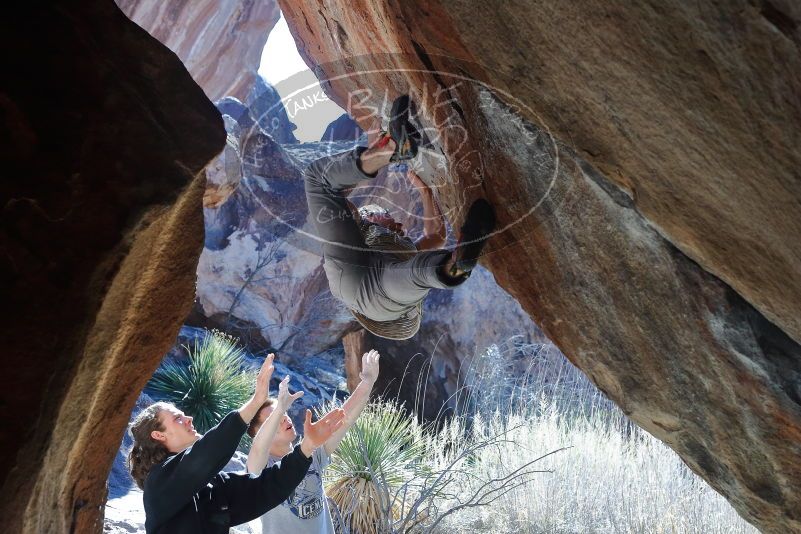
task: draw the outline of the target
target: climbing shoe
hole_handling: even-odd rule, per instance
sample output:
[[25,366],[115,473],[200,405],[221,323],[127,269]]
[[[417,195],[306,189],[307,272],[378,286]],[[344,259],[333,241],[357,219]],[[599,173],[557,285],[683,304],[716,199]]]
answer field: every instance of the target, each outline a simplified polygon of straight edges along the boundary
[[496,220],[494,209],[486,199],[478,199],[471,206],[461,229],[459,241],[454,251],[455,257],[454,265],[448,274],[453,277],[467,277],[476,265],[484,246],[495,228]]
[[391,157],[390,162],[396,162],[412,159],[417,155],[421,137],[420,133],[412,123],[411,118],[416,115],[416,108],[413,102],[408,95],[402,95],[395,99],[392,105],[390,119],[388,129],[388,135],[396,142],[396,147],[395,151]]

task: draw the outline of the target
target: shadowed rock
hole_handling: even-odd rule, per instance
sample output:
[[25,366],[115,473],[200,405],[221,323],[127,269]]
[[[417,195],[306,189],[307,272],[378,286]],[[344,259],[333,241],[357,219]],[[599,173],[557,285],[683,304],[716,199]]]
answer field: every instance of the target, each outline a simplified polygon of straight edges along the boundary
[[359,139],[363,133],[358,124],[345,113],[330,123],[321,137],[321,141],[351,141]]
[[284,104],[276,89],[264,80],[261,76],[257,76],[254,84],[246,101],[250,110],[251,115],[265,133],[269,135],[277,142],[281,144],[294,144],[299,142],[293,133],[297,126],[290,121]]
[[16,51],[3,56],[2,106],[4,110],[4,167],[13,180],[2,180],[1,270],[5,284],[1,306],[6,329],[2,371],[4,378],[2,409],[2,489],[0,493],[0,531],[12,533],[100,532],[106,481],[122,431],[140,390],[172,342],[192,304],[197,260],[202,247],[203,168],[225,143],[221,117],[173,53],[132,22],[110,1],[95,0],[83,2],[24,3],[6,7],[0,33],[4,49]]

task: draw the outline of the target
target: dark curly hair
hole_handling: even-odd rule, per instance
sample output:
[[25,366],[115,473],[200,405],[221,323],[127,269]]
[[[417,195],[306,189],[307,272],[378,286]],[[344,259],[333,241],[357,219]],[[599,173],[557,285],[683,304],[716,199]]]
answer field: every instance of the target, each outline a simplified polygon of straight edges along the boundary
[[128,457],[127,465],[132,477],[140,489],[144,489],[144,482],[153,466],[162,462],[172,454],[162,443],[153,439],[151,435],[151,431],[163,431],[164,427],[159,417],[160,412],[174,407],[166,402],[157,402],[142,410],[132,423],[130,429],[134,442]]
[[267,407],[272,406],[276,403],[276,399],[270,397],[262,404],[249,424],[247,431],[247,433],[251,438],[255,438],[256,435],[261,426],[265,421],[268,417],[263,416],[263,410]]

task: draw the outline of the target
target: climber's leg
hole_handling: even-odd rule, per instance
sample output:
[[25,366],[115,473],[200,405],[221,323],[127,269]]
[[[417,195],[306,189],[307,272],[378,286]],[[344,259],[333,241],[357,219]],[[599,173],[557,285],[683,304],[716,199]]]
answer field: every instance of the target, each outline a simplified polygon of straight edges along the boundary
[[351,204],[345,196],[345,190],[362,181],[372,179],[381,168],[387,165],[395,147],[391,141],[367,149],[363,147],[331,156],[321,158],[311,163],[304,173],[305,189],[310,218],[322,245],[325,262],[324,266],[332,293],[346,303],[353,303],[359,285],[370,263],[370,252],[360,232]]

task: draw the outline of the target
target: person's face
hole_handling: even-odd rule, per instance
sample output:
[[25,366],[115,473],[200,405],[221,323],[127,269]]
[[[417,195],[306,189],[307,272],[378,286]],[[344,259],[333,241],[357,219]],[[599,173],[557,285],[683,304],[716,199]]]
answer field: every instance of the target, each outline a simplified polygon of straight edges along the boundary
[[162,409],[159,413],[159,419],[164,429],[163,431],[154,431],[150,434],[152,438],[163,443],[168,450],[175,453],[183,451],[201,437],[192,424],[193,418],[184,414],[183,412],[173,407]]
[[394,220],[390,215],[386,214],[372,214],[366,217],[366,221],[382,226],[399,234],[403,234],[403,228],[402,224]]
[[[288,415],[284,414],[279,424],[274,443],[282,448],[292,443],[296,439],[297,435],[293,422]],[[262,409],[263,417],[261,420],[263,424],[269,416],[273,413],[274,407],[272,406],[268,406]]]

